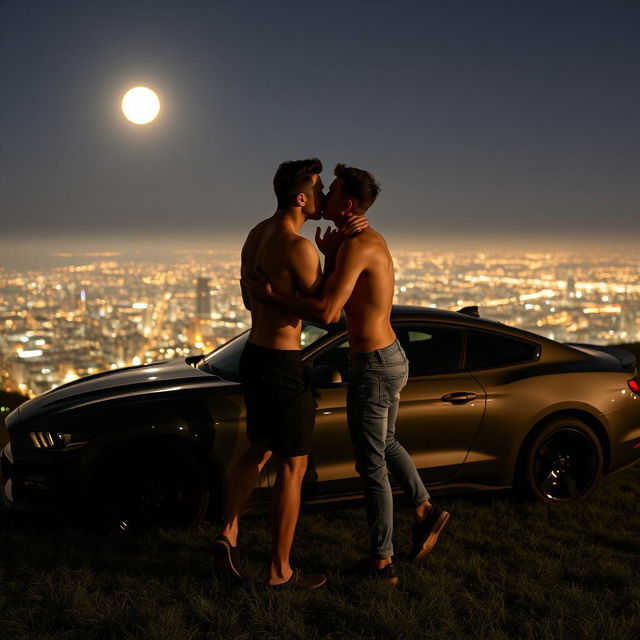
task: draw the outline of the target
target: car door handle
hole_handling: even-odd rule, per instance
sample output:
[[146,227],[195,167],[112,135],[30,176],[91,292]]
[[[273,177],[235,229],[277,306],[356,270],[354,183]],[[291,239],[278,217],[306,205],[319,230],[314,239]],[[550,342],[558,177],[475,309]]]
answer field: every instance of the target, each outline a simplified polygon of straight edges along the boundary
[[449,402],[453,404],[464,404],[476,399],[478,394],[471,392],[453,392],[443,395],[440,400],[444,402]]

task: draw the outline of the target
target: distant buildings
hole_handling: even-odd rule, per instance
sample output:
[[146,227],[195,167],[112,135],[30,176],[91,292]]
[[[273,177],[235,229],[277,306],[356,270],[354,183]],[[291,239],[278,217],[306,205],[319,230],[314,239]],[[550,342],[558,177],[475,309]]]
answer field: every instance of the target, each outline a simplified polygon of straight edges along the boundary
[[[88,264],[22,272],[0,269],[0,389],[11,392],[35,394],[79,377],[113,368],[207,352],[250,327],[250,314],[244,307],[239,286],[240,260],[238,251],[227,251],[186,254],[172,263],[157,264],[90,257]],[[477,304],[481,315],[562,341],[601,343],[635,342],[640,340],[640,273],[637,268],[638,256],[624,253],[613,255],[569,253],[520,254],[513,252],[458,253],[400,252],[394,255],[396,271],[396,303],[454,309]]]
[[209,287],[209,278],[201,276],[197,278],[196,295],[196,317],[201,320],[211,320],[211,299]]
[[568,275],[566,282],[566,299],[575,298],[576,292],[575,285],[575,281],[572,275]]

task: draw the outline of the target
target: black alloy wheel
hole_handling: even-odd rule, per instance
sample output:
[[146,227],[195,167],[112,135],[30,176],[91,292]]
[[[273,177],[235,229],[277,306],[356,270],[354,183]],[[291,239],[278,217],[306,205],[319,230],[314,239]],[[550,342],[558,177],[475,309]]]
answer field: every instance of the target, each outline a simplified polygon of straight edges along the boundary
[[571,417],[562,417],[552,421],[536,434],[529,444],[523,460],[523,484],[529,495],[541,501],[549,503],[570,503],[585,499],[596,487],[603,470],[603,453],[600,441],[590,426],[580,419]]
[[209,500],[209,487],[203,467],[193,454],[180,445],[148,445],[138,447],[124,454],[117,454],[104,466],[97,483],[95,513],[99,521],[109,529],[115,529],[125,533],[141,531],[159,527],[172,528],[189,528],[198,524],[206,512]]

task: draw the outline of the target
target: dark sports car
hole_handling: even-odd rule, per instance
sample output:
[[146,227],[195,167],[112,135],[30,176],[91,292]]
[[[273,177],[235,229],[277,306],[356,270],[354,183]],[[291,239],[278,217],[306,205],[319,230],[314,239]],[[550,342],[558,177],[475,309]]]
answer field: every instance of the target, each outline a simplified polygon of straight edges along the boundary
[[[398,434],[432,492],[518,487],[544,502],[561,503],[583,499],[593,491],[601,475],[615,471],[640,460],[640,386],[634,356],[617,348],[561,344],[534,334],[464,313],[398,306],[392,312],[393,326],[410,360],[410,379],[402,394],[398,422]],[[191,525],[206,515],[220,516],[227,492],[227,469],[245,447],[243,390],[238,380],[238,360],[248,333],[242,334],[205,357],[197,356],[100,373],[66,384],[22,404],[6,418],[10,441],[1,454],[5,502],[20,510],[84,513],[88,509],[107,522],[124,530],[150,524]],[[361,496],[361,483],[356,473],[346,424],[345,398],[348,375],[348,343],[344,321],[330,325],[304,323],[302,338],[304,360],[311,368],[317,411],[314,447],[304,485],[304,501],[341,500]],[[251,508],[261,507],[268,499],[276,467],[268,464],[252,497]]]

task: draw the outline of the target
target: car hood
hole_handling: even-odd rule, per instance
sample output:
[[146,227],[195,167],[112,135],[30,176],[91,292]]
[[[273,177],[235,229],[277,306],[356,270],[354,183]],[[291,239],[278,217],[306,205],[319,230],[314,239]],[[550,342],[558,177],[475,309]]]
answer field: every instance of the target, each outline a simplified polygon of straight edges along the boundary
[[60,386],[25,402],[19,406],[19,421],[23,423],[42,413],[55,414],[72,406],[79,407],[109,398],[137,395],[146,395],[153,393],[163,394],[196,388],[237,384],[191,366],[183,357],[173,360],[130,367],[108,371],[85,377]]

